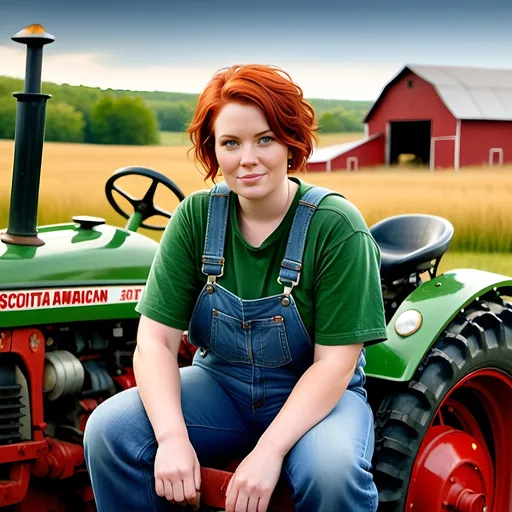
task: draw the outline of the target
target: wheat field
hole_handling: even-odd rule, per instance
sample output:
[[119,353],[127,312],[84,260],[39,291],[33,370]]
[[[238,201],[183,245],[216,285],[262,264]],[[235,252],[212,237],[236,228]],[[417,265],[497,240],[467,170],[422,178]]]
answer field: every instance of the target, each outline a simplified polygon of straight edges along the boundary
[[[405,213],[428,213],[442,216],[453,222],[456,235],[443,265],[476,267],[512,275],[512,166],[500,168],[471,168],[454,171],[431,172],[423,169],[396,169],[378,168],[351,173],[341,172],[324,173],[312,172],[299,175],[303,180],[341,192],[359,208],[369,225],[389,216]],[[125,166],[136,165],[152,168],[166,175],[176,182],[186,195],[201,188],[210,188],[213,184],[205,182],[186,146],[157,146],[137,147],[55,143],[46,143],[44,147],[38,221],[40,225],[70,221],[72,215],[85,214],[103,217],[111,224],[123,225],[125,221],[109,206],[104,193],[104,184],[115,170]],[[12,169],[13,141],[0,141],[0,227],[7,226]],[[126,178],[122,185],[133,195],[141,197],[147,184],[138,179]],[[157,204],[172,211],[178,202],[163,191],[158,191]],[[322,138],[321,145],[359,138],[359,133],[346,136]],[[158,239],[160,232],[145,232]]]

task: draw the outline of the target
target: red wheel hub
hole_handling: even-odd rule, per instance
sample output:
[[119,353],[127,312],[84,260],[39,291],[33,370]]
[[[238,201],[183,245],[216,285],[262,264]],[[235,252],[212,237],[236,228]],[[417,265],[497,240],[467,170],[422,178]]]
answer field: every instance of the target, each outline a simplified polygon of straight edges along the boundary
[[494,482],[493,466],[491,458],[485,446],[479,446],[473,437],[465,433],[446,426],[436,426],[429,429],[417,461],[409,495],[409,500],[415,510],[434,512],[444,510],[456,510],[460,512],[482,512],[492,494]]
[[494,369],[482,369],[469,374],[452,388],[441,403],[421,445],[413,470],[408,493],[406,510],[416,512],[503,512],[512,508],[512,493],[510,489],[510,476],[512,472],[512,443],[510,439],[512,424],[512,377]]

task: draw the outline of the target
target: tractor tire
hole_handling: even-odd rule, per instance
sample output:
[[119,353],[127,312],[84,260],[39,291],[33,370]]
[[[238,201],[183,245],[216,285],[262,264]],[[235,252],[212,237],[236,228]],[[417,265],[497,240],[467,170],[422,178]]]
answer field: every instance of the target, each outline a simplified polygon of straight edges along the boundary
[[375,415],[376,442],[373,463],[375,480],[379,491],[379,512],[499,512],[512,511],[512,493],[510,489],[510,475],[512,471],[512,360],[512,306],[493,293],[492,298],[478,300],[459,313],[440,336],[429,351],[411,380],[383,399]]

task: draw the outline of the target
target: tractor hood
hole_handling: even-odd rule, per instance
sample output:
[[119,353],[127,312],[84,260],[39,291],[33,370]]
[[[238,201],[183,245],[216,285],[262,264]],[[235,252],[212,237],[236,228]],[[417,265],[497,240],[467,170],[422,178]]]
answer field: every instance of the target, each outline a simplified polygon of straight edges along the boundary
[[38,230],[39,236],[46,244],[39,247],[22,246],[0,243],[0,290],[10,289],[14,290],[64,286],[82,286],[106,284],[138,283],[143,284],[147,277],[158,243],[142,235],[111,226],[102,225],[86,229],[74,223],[43,227]]
[[41,246],[28,246],[0,243],[0,328],[65,322],[137,317],[134,307],[141,295],[152,262],[159,244],[141,234],[106,225],[85,226],[76,224],[65,224],[43,227],[38,230],[38,235],[45,244]]

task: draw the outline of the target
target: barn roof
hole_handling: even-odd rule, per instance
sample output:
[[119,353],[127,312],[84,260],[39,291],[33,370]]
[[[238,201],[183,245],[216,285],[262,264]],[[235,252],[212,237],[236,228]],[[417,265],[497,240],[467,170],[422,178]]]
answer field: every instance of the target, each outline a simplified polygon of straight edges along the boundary
[[320,148],[315,148],[308,162],[309,163],[321,163],[329,161],[371,140],[382,135],[379,133],[374,135],[360,139],[351,142],[328,146]]
[[407,73],[411,72],[433,85],[446,106],[457,119],[490,120],[512,120],[512,70],[505,70],[481,68],[441,66],[408,65],[392,80],[386,86],[366,117],[364,122],[367,122],[380,103],[386,92],[400,79]]

